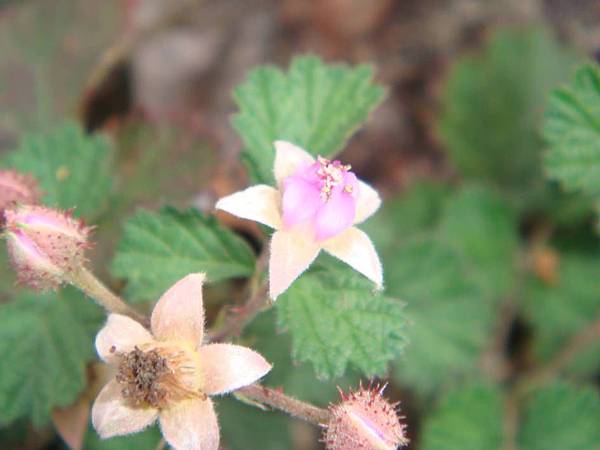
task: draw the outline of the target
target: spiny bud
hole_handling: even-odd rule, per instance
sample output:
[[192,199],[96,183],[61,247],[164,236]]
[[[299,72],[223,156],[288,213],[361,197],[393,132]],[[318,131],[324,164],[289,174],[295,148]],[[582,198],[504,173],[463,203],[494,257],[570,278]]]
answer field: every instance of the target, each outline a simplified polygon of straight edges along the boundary
[[21,205],[13,209],[6,210],[5,214],[7,243],[12,263],[18,274],[19,281],[39,290],[56,289],[61,283],[66,282],[69,275],[79,270],[85,263],[85,249],[89,247],[88,238],[91,228],[85,227],[81,221],[72,217],[71,213],[39,206]]
[[365,389],[361,385],[358,391],[345,394],[340,390],[342,401],[330,407],[331,419],[327,425],[324,435],[327,450],[393,450],[408,444],[408,440],[405,436],[405,425],[401,423],[396,410],[397,404],[391,404],[381,395],[386,386],[381,387],[377,386]]
[[41,196],[37,181],[32,176],[20,173],[13,170],[0,170],[0,212],[16,203],[33,205],[38,203]]

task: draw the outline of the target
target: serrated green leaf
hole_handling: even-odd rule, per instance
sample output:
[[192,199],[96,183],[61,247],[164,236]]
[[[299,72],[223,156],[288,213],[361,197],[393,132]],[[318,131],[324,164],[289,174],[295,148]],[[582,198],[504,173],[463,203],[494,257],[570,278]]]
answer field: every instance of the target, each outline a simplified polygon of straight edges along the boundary
[[538,390],[533,396],[523,414],[518,440],[520,450],[546,450],[550,449],[573,450],[600,450],[600,398],[596,389],[589,387],[577,387],[561,382],[555,382],[552,386]]
[[215,218],[206,216],[193,209],[183,212],[167,207],[157,213],[141,210],[126,223],[124,235],[119,245],[115,259],[112,264],[112,270],[115,275],[128,280],[127,291],[132,300],[155,300],[174,283],[187,274],[195,272],[206,272],[209,279],[214,282],[233,277],[247,276],[253,273],[254,257],[252,250],[243,240],[227,229],[218,224]]
[[408,383],[421,393],[426,394],[458,377],[472,376],[477,374],[476,364],[486,344],[494,322],[494,309],[491,302],[486,300],[485,293],[468,277],[468,270],[457,253],[440,241],[432,239],[413,239],[399,249],[395,258],[387,266],[388,273],[393,273],[393,278],[389,278],[388,287],[390,293],[404,300],[407,304],[406,313],[412,325],[407,330],[409,344],[403,356],[396,365],[395,377],[402,383]]
[[[560,255],[556,284],[549,284],[531,275],[527,282],[523,310],[533,325],[534,349],[537,357],[544,361],[551,359],[566,343],[574,335],[589,325],[600,312],[600,257],[597,253],[587,254],[568,253]],[[580,375],[594,375],[600,367],[600,343],[590,346],[587,350],[578,355],[568,367],[568,371]]]
[[395,376],[400,382],[409,384],[422,394],[428,394],[457,378],[477,374],[477,362],[487,343],[494,321],[496,302],[514,286],[513,260],[517,249],[517,226],[514,214],[503,199],[488,188],[469,186],[456,190],[443,185],[424,186],[415,187],[402,196],[384,204],[382,213],[366,226],[376,228],[375,243],[382,251],[388,293],[407,302],[406,313],[412,325],[406,330],[410,344],[396,366]]
[[372,284],[350,268],[344,267],[329,258],[326,265],[317,267],[297,280],[276,302],[279,326],[289,332],[292,338],[292,355],[295,360],[311,362],[318,377],[331,378],[342,376],[351,366],[370,376],[385,373],[389,361],[399,355],[405,344],[405,320],[402,302],[385,296],[374,291]]
[[125,436],[119,436],[107,439],[101,439],[92,427],[87,432],[83,448],[85,450],[147,450],[155,450],[162,438],[157,426],[153,426],[141,432]]
[[[497,386],[475,385],[460,388],[448,394],[425,422],[423,426],[421,450],[499,450],[503,442],[502,420],[503,416],[503,404],[500,390]],[[544,449],[562,448],[551,446]]]
[[514,212],[503,198],[487,189],[476,186],[469,186],[464,188],[451,198],[446,206],[440,229],[441,239],[449,244],[461,257],[471,275],[484,292],[496,300],[505,295],[514,287],[514,260],[518,246],[517,221]]
[[99,213],[106,206],[111,188],[111,146],[104,137],[97,135],[88,135],[75,123],[67,122],[49,133],[26,135],[17,150],[8,155],[6,162],[9,166],[24,172],[33,174],[39,182],[44,194],[44,203],[66,209],[75,208],[75,214],[89,218]]
[[460,59],[453,67],[443,89],[443,112],[438,125],[440,133],[456,166],[464,177],[490,182],[511,193],[518,204],[544,203],[544,198],[551,194],[544,183],[539,161],[544,146],[538,131],[540,125],[547,92],[558,82],[565,79],[579,58],[563,46],[547,31],[542,29],[518,30],[506,28],[493,32],[483,52]]
[[0,424],[10,423],[21,417],[27,417],[38,428],[49,420],[51,410],[57,406],[66,406],[75,400],[86,384],[85,366],[94,356],[93,338],[102,316],[100,309],[73,288],[67,288],[57,293],[41,294],[22,291],[13,301],[0,305],[0,392]]
[[593,195],[600,195],[600,151],[597,146],[600,141],[600,71],[596,65],[585,65],[578,70],[569,84],[554,91],[550,99],[549,105],[545,116],[544,135],[551,146],[544,160],[546,169],[551,177],[560,181],[568,190],[582,190]]
[[242,157],[255,181],[271,183],[274,157],[273,142],[279,139],[291,141],[316,155],[331,157],[343,148],[344,144],[377,104],[382,100],[384,93],[382,88],[372,83],[372,69],[367,66],[350,67],[341,65],[326,65],[318,58],[311,56],[294,58],[287,74],[274,67],[261,67],[251,72],[245,82],[236,88],[234,97],[240,111],[233,119],[233,125],[243,140],[245,149]]
[[258,408],[249,406],[231,398],[223,398],[215,402],[222,431],[222,441],[232,450],[276,450],[293,448],[289,426],[290,422],[285,415],[271,411],[262,411]]

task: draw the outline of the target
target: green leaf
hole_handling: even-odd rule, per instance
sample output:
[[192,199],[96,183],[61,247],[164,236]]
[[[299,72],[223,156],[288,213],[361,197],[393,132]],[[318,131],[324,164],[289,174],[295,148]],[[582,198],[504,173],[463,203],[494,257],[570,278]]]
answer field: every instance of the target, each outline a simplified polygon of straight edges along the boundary
[[32,134],[24,136],[18,149],[9,155],[6,161],[8,165],[23,172],[34,174],[39,182],[44,193],[44,202],[49,205],[67,209],[76,207],[75,214],[90,218],[97,214],[106,206],[111,188],[111,146],[103,136],[85,134],[79,125],[68,122],[46,134]]
[[517,221],[514,212],[503,198],[487,189],[476,186],[469,186],[464,188],[451,198],[446,207],[440,230],[442,240],[448,243],[461,257],[473,278],[482,289],[495,299],[507,294],[514,284],[515,273],[513,260],[518,246]]
[[[597,252],[590,254],[566,253],[561,255],[558,270],[556,284],[549,284],[531,275],[527,282],[525,300],[523,304],[524,312],[533,325],[534,349],[537,357],[544,361],[551,359],[574,335],[589,325],[600,312],[600,256]],[[596,343],[578,355],[570,365],[567,371],[580,375],[594,375],[600,367],[600,343]]]
[[14,301],[0,305],[0,392],[0,424],[10,423],[21,417],[28,417],[37,428],[46,425],[53,407],[70,405],[86,385],[86,364],[94,357],[93,338],[102,316],[100,310],[73,288],[67,288],[57,293],[42,294],[20,291]]
[[124,235],[112,265],[114,275],[128,279],[127,293],[134,300],[155,300],[174,283],[185,275],[195,272],[206,272],[210,281],[214,282],[229,278],[252,275],[254,266],[254,256],[252,250],[243,240],[227,229],[218,224],[214,217],[205,216],[195,210],[180,212],[173,208],[167,207],[156,213],[141,210],[126,223]]
[[515,284],[513,261],[517,250],[517,223],[513,212],[503,199],[488,188],[468,186],[455,190],[443,185],[417,185],[402,196],[384,204],[382,212],[366,227],[376,229],[374,235],[376,247],[382,249],[388,293],[407,302],[406,313],[412,325],[406,330],[410,344],[396,366],[395,377],[402,383],[408,383],[422,394],[428,394],[459,377],[477,375],[477,363],[488,341],[488,336],[493,326],[495,309],[498,302]]
[[276,450],[293,448],[289,427],[290,422],[284,414],[270,411],[262,411],[253,406],[246,405],[237,400],[229,398],[223,398],[215,402],[222,431],[222,441],[232,450]]
[[92,427],[87,432],[83,448],[86,450],[121,450],[144,449],[153,450],[157,447],[162,438],[157,426],[153,426],[141,432],[125,436],[119,436],[107,439],[101,439]]
[[245,148],[243,157],[253,178],[258,182],[272,183],[274,154],[273,142],[277,140],[288,140],[316,155],[331,157],[341,150],[354,132],[383,98],[385,90],[372,83],[372,69],[368,66],[359,66],[352,68],[342,65],[326,65],[318,58],[311,56],[294,58],[287,74],[274,67],[261,67],[251,72],[245,82],[235,89],[234,98],[240,111],[233,119],[233,124],[243,141]]
[[[498,387],[479,384],[463,387],[449,393],[426,421],[423,426],[421,450],[498,450],[502,447],[503,437],[502,429],[503,407],[501,393]],[[549,446],[544,449],[561,448],[560,446]]]
[[327,265],[315,267],[310,273],[302,275],[276,302],[279,326],[290,332],[292,339],[292,355],[295,360],[311,362],[318,377],[325,378],[340,377],[351,366],[370,376],[386,373],[388,362],[399,355],[405,344],[404,330],[406,322],[403,309],[403,303],[374,291],[373,284],[351,269],[343,266],[328,258]]
[[403,299],[407,304],[406,313],[412,325],[408,329],[407,333],[410,344],[396,366],[395,377],[402,383],[407,383],[424,395],[459,377],[477,375],[477,363],[486,344],[494,322],[494,309],[491,302],[487,301],[484,293],[469,277],[468,269],[455,252],[442,242],[432,239],[415,239],[408,242],[398,250],[397,256],[387,264],[387,271],[394,276],[387,281],[390,294]]
[[600,151],[598,147],[600,140],[600,73],[596,65],[583,65],[577,72],[569,84],[554,91],[551,97],[545,118],[544,135],[550,145],[550,149],[547,154],[544,161],[549,175],[560,182],[569,190],[581,190],[596,196],[600,193]]
[[537,391],[533,396],[524,412],[518,440],[520,450],[545,450],[550,449],[573,450],[600,450],[600,398],[596,389],[589,387],[577,387],[561,382],[556,382],[551,386]]
[[518,30],[504,28],[493,33],[483,51],[463,58],[452,68],[442,92],[443,110],[438,126],[440,133],[455,164],[464,177],[493,183],[514,195],[515,200],[520,203],[530,200],[540,201],[547,194],[539,161],[544,146],[538,131],[540,125],[547,92],[558,82],[565,79],[579,58],[560,44],[549,32],[542,29]]

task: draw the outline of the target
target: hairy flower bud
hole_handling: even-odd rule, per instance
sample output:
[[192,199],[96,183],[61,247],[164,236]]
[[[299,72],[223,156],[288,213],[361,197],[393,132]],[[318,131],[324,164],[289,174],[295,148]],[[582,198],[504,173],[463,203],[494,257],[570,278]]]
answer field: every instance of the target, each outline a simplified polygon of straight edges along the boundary
[[340,391],[342,399],[341,403],[330,406],[331,418],[323,435],[327,450],[392,450],[408,444],[408,440],[405,436],[405,425],[401,423],[396,411],[397,404],[390,404],[382,395],[383,388],[375,387],[366,389],[361,386],[358,391],[345,394]]
[[85,227],[81,221],[72,217],[71,213],[39,206],[21,205],[13,209],[6,210],[5,214],[7,243],[12,263],[18,274],[19,281],[37,289],[55,289],[62,283],[68,280],[69,275],[79,270],[85,263],[85,249],[89,246],[88,238],[91,228]]
[[0,212],[16,203],[28,204],[30,205],[37,204],[41,196],[37,181],[32,176],[20,173],[13,170],[0,170]]

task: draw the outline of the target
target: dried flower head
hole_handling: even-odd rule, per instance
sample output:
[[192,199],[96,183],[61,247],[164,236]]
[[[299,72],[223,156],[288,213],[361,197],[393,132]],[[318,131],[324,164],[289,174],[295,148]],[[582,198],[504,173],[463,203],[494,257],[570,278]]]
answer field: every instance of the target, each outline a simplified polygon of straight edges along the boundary
[[117,367],[116,376],[100,392],[92,409],[92,422],[99,435],[104,438],[138,432],[158,419],[165,439],[176,450],[217,450],[219,445],[219,428],[210,396],[226,393],[255,382],[271,369],[271,365],[259,354],[245,347],[228,344],[202,344],[204,329],[204,314],[202,296],[203,274],[191,274],[179,281],[164,294],[154,308],[151,319],[151,333],[136,321],[118,314],[111,314],[106,325],[97,335],[96,346],[99,355],[106,362]]
[[328,450],[394,450],[401,446],[408,445],[408,440],[405,435],[405,425],[401,423],[396,410],[398,404],[391,404],[381,395],[385,387],[374,386],[365,389],[361,385],[358,391],[345,394],[340,390],[342,401],[330,407],[332,420],[327,424],[324,434],[324,441]]
[[19,281],[37,289],[55,289],[62,283],[66,281],[69,274],[77,272],[85,263],[85,251],[89,246],[88,237],[92,228],[84,226],[83,222],[72,217],[71,213],[39,206],[23,205],[18,205],[13,209],[5,210],[5,232],[11,261],[18,274]]
[[41,192],[37,182],[31,175],[23,174],[13,170],[0,170],[0,212],[13,205],[18,203],[23,204],[34,205],[38,203],[41,197]]
[[378,256],[370,239],[365,233],[354,226],[370,217],[379,207],[381,202],[378,193],[367,184],[357,179],[350,166],[321,157],[315,159],[304,150],[288,142],[278,141],[274,143],[276,151],[274,171],[278,189],[264,185],[254,186],[220,199],[215,207],[246,219],[254,220],[275,229],[271,242],[271,253],[269,265],[270,295],[274,299],[288,288],[295,279],[310,266],[322,249],[343,261],[381,287],[383,279],[382,269]]

